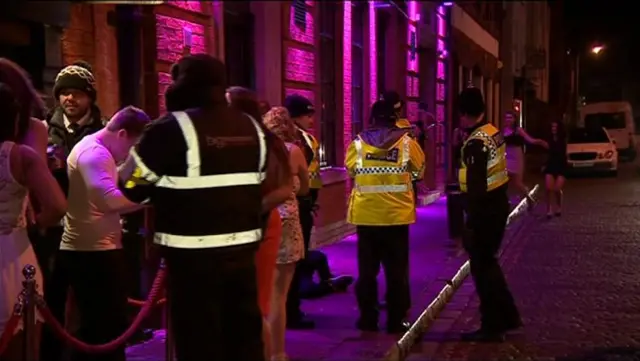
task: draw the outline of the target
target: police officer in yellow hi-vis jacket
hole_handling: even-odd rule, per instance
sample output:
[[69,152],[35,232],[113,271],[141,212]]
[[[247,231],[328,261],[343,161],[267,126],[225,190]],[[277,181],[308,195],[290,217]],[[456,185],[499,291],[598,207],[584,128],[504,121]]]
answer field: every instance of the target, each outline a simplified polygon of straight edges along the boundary
[[[308,165],[310,184],[310,190],[308,195],[298,198],[300,222],[304,239],[305,251],[308,254],[314,219],[314,208],[317,201],[319,190],[322,186],[322,182],[320,178],[319,144],[315,137],[307,131],[313,127],[313,117],[315,113],[315,108],[310,100],[299,94],[291,94],[285,98],[284,104],[297,127],[296,131],[298,139],[297,144],[303,151]],[[297,265],[287,298],[287,327],[291,329],[309,329],[315,326],[313,321],[305,319],[300,307],[300,298],[301,276],[305,267],[309,267],[307,260],[303,259]]]
[[486,342],[501,342],[505,333],[521,326],[520,316],[506,282],[497,258],[497,253],[501,244],[510,210],[507,192],[508,177],[506,168],[505,143],[498,129],[484,119],[485,104],[480,90],[472,87],[462,91],[459,96],[459,110],[462,126],[466,127],[469,135],[462,146],[462,163],[459,172],[459,181],[461,190],[467,198],[467,215],[466,226],[467,230],[463,239],[463,245],[470,258],[471,272],[480,301],[481,327],[476,331],[464,334],[463,340]]
[[395,127],[396,116],[392,104],[384,101],[375,102],[371,112],[372,127],[360,133],[349,146],[346,153],[346,167],[354,182],[349,201],[347,221],[357,226],[358,245],[357,252],[359,276],[356,285],[356,293],[360,314],[356,327],[364,331],[376,331],[378,327],[378,293],[377,276],[382,265],[386,277],[387,329],[389,333],[405,332],[407,325],[405,319],[410,306],[409,273],[409,225],[415,222],[416,214],[410,173],[415,172],[421,176],[424,170],[425,156],[419,145],[403,130]]

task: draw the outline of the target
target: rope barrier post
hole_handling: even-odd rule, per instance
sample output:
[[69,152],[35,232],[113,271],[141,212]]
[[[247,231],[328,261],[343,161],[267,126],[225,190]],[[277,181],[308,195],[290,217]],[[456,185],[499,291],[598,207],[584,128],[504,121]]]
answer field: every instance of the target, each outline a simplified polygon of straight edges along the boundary
[[[165,316],[165,325],[166,329],[165,338],[165,361],[174,361],[175,359],[174,343],[172,331],[171,313],[170,308],[171,308],[170,301],[169,297],[166,297],[166,301],[164,306]],[[166,270],[166,264],[164,259],[162,259],[160,264],[160,268]]]
[[35,278],[36,272],[36,268],[32,265],[26,265],[22,271],[24,277],[23,286],[23,325],[24,329],[23,356],[23,361],[37,361],[37,345],[36,318],[36,308],[37,286]]

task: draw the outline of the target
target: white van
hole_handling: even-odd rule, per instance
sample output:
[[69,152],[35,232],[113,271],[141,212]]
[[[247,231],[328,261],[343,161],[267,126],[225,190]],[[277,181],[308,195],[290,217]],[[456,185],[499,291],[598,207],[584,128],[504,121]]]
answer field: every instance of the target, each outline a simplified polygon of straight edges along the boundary
[[621,101],[619,102],[602,102],[589,104],[582,107],[580,111],[580,120],[578,126],[586,128],[598,127],[604,127],[608,133],[614,140],[619,153],[624,156],[634,159],[636,154],[635,127],[634,119],[630,103]]

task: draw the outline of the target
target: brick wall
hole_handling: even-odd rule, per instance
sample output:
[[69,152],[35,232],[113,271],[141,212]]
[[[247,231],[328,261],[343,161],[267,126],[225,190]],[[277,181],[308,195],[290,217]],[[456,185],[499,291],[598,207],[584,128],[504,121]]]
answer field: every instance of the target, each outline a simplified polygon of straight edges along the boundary
[[[170,69],[171,65],[188,52],[192,54],[201,53],[213,53],[215,49],[212,40],[213,33],[211,29],[213,23],[212,18],[212,6],[211,2],[187,1],[172,1],[164,5],[157,6],[155,11],[157,60],[156,69],[158,73],[158,94],[159,114],[165,111],[164,95],[167,87],[171,82]],[[185,46],[185,31],[191,31],[191,46],[188,50]]]
[[[312,1],[307,1],[305,6],[307,6],[305,26],[302,27],[295,24],[294,10],[291,2],[282,2],[283,12],[284,31],[282,35],[283,39],[283,53],[282,80],[284,97],[291,94],[297,93],[306,97],[315,104],[319,97],[317,83],[317,67],[319,64],[317,57],[317,38],[318,30],[316,26],[317,8],[314,6]],[[316,128],[311,131],[317,135],[319,132],[319,122],[316,122]]]
[[62,46],[63,64],[67,65],[78,60],[84,60],[92,64],[96,83],[98,97],[97,102],[105,116],[110,116],[118,110],[120,101],[119,99],[117,42],[115,28],[107,24],[107,13],[115,9],[115,5],[103,4],[98,5],[75,3],[71,5],[71,17],[69,25],[63,32],[62,39]]

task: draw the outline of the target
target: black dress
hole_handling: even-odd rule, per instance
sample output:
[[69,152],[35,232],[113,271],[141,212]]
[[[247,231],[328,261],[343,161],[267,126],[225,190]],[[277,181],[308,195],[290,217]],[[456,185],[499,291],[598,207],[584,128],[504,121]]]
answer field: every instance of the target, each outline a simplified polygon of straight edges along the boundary
[[545,166],[544,173],[550,175],[557,177],[558,176],[564,176],[566,172],[568,166],[567,157],[567,146],[566,141],[562,140],[551,139],[549,143],[549,149],[547,161]]

